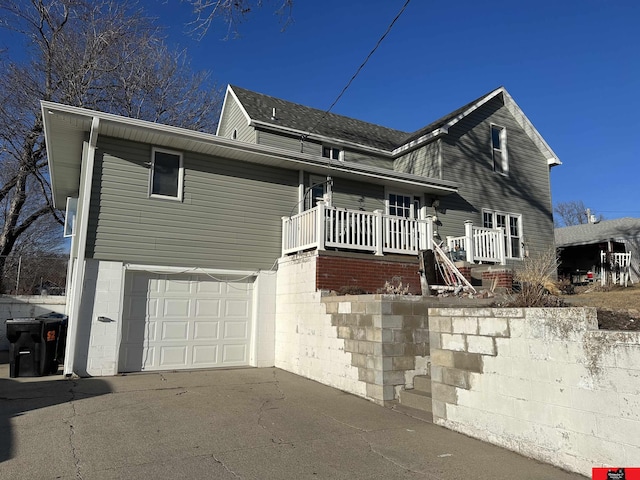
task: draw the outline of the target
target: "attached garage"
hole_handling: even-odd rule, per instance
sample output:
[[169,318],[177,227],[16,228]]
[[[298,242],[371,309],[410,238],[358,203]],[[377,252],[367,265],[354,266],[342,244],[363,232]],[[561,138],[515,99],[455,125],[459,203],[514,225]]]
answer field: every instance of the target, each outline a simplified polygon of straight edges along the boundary
[[250,360],[253,294],[253,278],[241,280],[201,274],[161,274],[137,271],[128,271],[125,278],[122,333],[119,357],[119,372],[127,372],[241,366],[249,365]]

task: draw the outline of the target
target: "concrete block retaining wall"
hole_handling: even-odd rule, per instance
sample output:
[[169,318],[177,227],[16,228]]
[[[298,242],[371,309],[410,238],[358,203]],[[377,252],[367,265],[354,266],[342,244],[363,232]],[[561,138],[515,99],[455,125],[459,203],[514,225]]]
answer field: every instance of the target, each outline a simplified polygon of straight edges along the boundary
[[429,310],[434,423],[588,476],[594,466],[636,466],[640,457],[640,332],[597,331],[596,309],[585,308],[533,309],[465,308],[434,308]]
[[413,385],[413,377],[417,374],[428,374],[429,358],[429,325],[427,315],[428,305],[422,297],[385,295],[377,295],[343,296],[326,296],[322,298],[327,313],[331,314],[331,324],[337,328],[338,337],[344,340],[344,351],[351,354],[351,364],[358,368],[358,379],[366,384],[366,397],[380,404],[395,400],[401,388]]

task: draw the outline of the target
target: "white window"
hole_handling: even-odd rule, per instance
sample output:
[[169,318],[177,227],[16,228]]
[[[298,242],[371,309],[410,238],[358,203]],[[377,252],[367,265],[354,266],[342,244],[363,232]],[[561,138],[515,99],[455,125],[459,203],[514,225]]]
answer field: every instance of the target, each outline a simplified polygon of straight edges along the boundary
[[181,153],[160,149],[153,148],[150,176],[150,196],[176,199],[182,201],[183,179],[183,159]]
[[387,197],[387,211],[389,215],[398,216],[406,218],[416,218],[418,212],[421,206],[420,198],[409,194],[393,193],[389,193]]
[[338,148],[326,146],[322,146],[322,156],[333,160],[339,160],[339,161],[343,160],[343,152]]
[[503,174],[508,174],[507,140],[506,135],[506,128],[495,125],[491,125],[491,134],[492,154],[494,171]]
[[308,210],[316,206],[317,202],[323,199],[325,194],[331,194],[328,177],[326,177],[315,175],[310,175],[308,185],[305,191],[305,210]]
[[506,258],[522,258],[522,220],[521,215],[496,211],[487,210],[483,210],[483,226],[487,228],[503,228],[504,233],[505,251]]

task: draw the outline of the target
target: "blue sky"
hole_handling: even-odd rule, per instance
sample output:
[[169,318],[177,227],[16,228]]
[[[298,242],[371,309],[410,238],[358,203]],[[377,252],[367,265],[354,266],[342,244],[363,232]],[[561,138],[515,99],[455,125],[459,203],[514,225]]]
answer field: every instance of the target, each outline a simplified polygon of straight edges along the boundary
[[[609,219],[630,216],[640,217],[640,78],[640,2],[629,0],[539,0],[535,2],[459,0],[455,2],[412,0],[401,18],[332,112],[411,132],[503,84],[564,164],[551,170],[553,203],[577,200]],[[170,42],[187,48],[194,69],[208,69],[219,86],[229,83],[320,109],[329,108],[406,0],[296,0],[292,24],[282,33],[280,19],[274,13],[278,0],[264,0],[266,6],[251,13],[239,28],[240,38],[225,40],[226,28],[218,22],[200,42],[188,36],[186,23],[193,18],[188,5],[177,0],[141,0],[166,28]]]
[[[577,200],[609,219],[630,216],[640,217],[640,32],[640,1],[562,0],[529,2],[460,0],[455,2],[412,1],[398,22],[333,111],[340,114],[402,130],[413,131],[503,84],[564,164],[551,170],[553,203]],[[225,40],[226,28],[217,23],[199,43],[182,35],[190,13],[186,5],[170,0],[155,8],[161,22],[171,26],[170,38],[188,47],[195,68],[209,69],[220,85],[229,83],[320,109],[328,108],[401,8],[405,0],[297,0],[293,12],[294,22],[283,32],[270,4],[252,13],[240,27],[240,38]]]

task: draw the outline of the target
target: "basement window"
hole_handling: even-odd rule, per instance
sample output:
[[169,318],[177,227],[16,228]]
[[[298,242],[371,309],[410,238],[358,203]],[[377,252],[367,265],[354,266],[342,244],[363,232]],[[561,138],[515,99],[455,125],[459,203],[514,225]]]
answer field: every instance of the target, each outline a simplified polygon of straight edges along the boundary
[[150,173],[150,196],[182,200],[183,182],[183,158],[181,153],[162,149],[154,148],[152,154],[152,159]]

